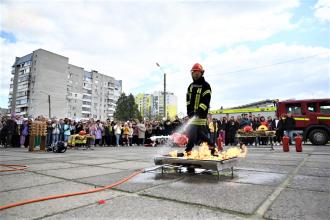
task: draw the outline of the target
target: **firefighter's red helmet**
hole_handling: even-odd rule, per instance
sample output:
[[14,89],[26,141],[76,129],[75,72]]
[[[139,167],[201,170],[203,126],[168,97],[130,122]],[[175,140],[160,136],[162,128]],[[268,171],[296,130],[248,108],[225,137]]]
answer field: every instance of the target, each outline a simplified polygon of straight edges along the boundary
[[191,72],[198,71],[204,73],[204,70],[201,64],[197,63],[195,63],[192,68],[191,71]]

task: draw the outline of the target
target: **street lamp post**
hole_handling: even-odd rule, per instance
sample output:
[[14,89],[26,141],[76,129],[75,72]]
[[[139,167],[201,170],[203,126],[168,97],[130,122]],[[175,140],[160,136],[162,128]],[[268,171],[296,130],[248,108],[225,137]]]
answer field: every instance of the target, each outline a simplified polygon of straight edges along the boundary
[[159,64],[159,63],[156,62],[156,65],[160,68],[164,75],[164,117],[166,121],[167,118],[166,103],[166,74],[164,70],[163,70]]
[[48,100],[49,114],[49,119],[51,119],[51,98],[49,94],[48,96]]

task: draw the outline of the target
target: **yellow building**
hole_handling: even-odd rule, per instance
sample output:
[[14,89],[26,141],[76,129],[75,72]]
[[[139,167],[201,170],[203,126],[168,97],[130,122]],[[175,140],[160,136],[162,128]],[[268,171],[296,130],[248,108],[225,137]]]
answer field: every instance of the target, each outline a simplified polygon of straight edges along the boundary
[[[150,119],[161,118],[165,117],[164,116],[164,93],[162,92],[157,91],[152,94],[147,94],[141,93],[135,96],[135,100],[138,106],[138,108],[142,116],[142,117]],[[166,110],[167,116],[170,120],[174,119],[177,113],[177,97],[172,93],[166,93]]]
[[151,118],[151,111],[152,95],[148,94],[141,93],[135,96],[135,101],[138,106],[138,109],[140,113],[143,118]]

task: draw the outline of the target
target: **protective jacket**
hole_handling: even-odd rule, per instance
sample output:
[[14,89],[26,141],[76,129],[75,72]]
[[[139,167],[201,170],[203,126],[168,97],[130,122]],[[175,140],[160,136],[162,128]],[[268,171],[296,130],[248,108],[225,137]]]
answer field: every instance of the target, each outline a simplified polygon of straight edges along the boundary
[[192,123],[192,124],[199,125],[206,125],[206,121],[208,113],[210,101],[211,99],[211,88],[209,84],[205,81],[204,77],[201,77],[201,78],[195,81],[189,85],[187,92],[186,99],[187,111],[188,117],[191,117],[196,116],[196,118]]

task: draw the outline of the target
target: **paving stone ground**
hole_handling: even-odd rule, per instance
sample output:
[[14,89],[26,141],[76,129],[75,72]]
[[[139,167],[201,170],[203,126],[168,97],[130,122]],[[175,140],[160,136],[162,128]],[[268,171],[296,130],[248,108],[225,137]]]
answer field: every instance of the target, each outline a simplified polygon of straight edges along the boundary
[[[196,174],[178,173],[171,171],[162,174],[159,170],[139,174],[128,181],[113,188],[94,193],[39,202],[7,209],[0,211],[0,219],[329,219],[330,213],[330,146],[320,146],[304,145],[302,154],[295,152],[293,146],[287,154],[278,145],[273,152],[268,148],[250,148],[247,158],[241,160],[234,168],[234,179],[228,171],[221,172],[220,177],[208,172],[200,172]],[[64,154],[38,152],[32,153],[20,148],[0,148],[0,164],[13,164],[28,165],[26,171],[0,172],[0,206],[32,199],[55,195],[89,190],[110,185],[130,175],[137,169],[154,167],[153,158],[173,150],[165,145],[155,147],[98,147],[93,150],[70,149]],[[104,200],[105,204],[99,204],[99,200]]]

